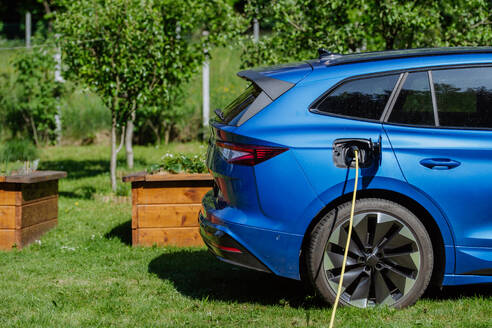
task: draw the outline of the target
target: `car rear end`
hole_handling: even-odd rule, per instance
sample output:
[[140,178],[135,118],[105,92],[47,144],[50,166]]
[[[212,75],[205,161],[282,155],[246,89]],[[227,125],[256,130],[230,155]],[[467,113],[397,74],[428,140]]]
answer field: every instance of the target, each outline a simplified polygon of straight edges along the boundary
[[[254,116],[274,105],[276,100],[293,89],[298,82],[311,72],[311,66],[305,63],[295,65],[240,72],[239,76],[251,82],[250,86],[239,97],[223,110],[216,111],[217,118],[211,121],[211,134],[208,147],[207,165],[214,178],[214,189],[203,198],[203,210],[199,218],[202,238],[211,252],[223,261],[249,268],[289,276],[288,271],[297,272],[297,268],[285,268],[286,258],[277,252],[293,248],[290,234],[282,234],[277,221],[265,211],[265,203],[261,201],[261,193],[258,182],[258,175],[270,174],[279,165],[289,166],[294,160],[287,146],[271,142],[253,134],[244,133],[246,127]],[[302,238],[293,237],[298,245]]]

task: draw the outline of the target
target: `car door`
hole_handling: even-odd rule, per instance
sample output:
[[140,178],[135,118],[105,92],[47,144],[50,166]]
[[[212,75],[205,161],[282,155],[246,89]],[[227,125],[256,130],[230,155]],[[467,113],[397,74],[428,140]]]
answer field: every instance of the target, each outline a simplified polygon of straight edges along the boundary
[[492,275],[492,161],[492,67],[462,67],[406,73],[401,84],[399,93],[383,125],[407,182],[426,195],[440,207],[446,217],[454,235],[456,250],[456,261],[455,274]]

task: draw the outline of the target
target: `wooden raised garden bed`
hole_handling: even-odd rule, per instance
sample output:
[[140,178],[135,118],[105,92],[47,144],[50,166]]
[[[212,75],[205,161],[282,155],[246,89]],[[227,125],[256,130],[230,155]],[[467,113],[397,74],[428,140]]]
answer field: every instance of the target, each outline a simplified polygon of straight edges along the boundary
[[58,211],[58,180],[62,178],[66,177],[66,172],[54,171],[39,171],[26,175],[0,176],[0,249],[6,250],[14,248],[21,248],[31,243],[37,239],[44,233],[57,225]]
[[201,208],[201,201],[203,197],[213,186],[213,178],[208,174],[153,174],[137,173],[123,178],[123,182],[131,182],[132,186],[132,245],[150,246],[155,245],[196,246],[203,245],[199,232],[198,215]]

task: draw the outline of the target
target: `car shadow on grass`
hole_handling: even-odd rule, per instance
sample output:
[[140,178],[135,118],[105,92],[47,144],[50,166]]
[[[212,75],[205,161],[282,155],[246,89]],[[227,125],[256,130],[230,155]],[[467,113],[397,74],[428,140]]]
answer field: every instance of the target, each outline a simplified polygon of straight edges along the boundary
[[[274,275],[236,267],[219,261],[205,250],[172,250],[153,259],[148,266],[148,271],[157,275],[160,279],[171,281],[177,290],[185,296],[200,300],[205,299],[230,302],[241,302],[256,303],[264,305],[287,305],[297,308],[320,308],[329,306],[319,297],[314,295],[311,289],[299,281],[278,277]],[[474,297],[480,297],[487,298],[492,296],[492,285],[470,285],[462,286],[445,287],[441,289],[433,289],[424,294],[424,298],[437,301]]]
[[477,297],[489,298],[492,297],[492,284],[478,284],[476,285],[450,286],[446,286],[441,289],[439,288],[431,288],[424,294],[423,298],[433,300],[451,300],[464,298]]
[[177,290],[185,296],[200,300],[204,299],[231,302],[241,302],[256,303],[264,305],[288,305],[292,307],[308,309],[327,306],[319,298],[314,296],[304,284],[298,281],[279,277],[266,273],[236,267],[219,261],[205,250],[184,250],[174,249],[153,259],[148,266],[148,271],[157,275],[160,279],[171,281]]

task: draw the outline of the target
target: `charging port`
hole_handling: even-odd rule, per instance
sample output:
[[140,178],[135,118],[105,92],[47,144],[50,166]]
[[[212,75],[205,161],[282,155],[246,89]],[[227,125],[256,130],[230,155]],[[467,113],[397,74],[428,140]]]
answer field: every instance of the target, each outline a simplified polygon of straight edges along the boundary
[[358,150],[359,158],[359,167],[364,168],[368,168],[376,162],[378,161],[380,152],[380,143],[375,143],[370,139],[355,138],[351,139],[336,139],[333,144],[333,161],[336,167],[341,168],[354,168],[355,166],[354,150]]

